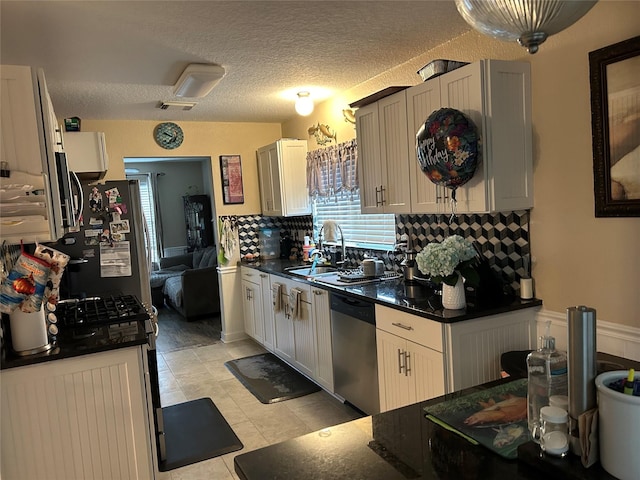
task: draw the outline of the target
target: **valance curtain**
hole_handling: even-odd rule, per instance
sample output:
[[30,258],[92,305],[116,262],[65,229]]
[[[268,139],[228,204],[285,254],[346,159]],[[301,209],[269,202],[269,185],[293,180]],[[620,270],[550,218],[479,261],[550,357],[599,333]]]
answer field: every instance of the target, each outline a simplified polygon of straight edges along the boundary
[[351,196],[358,188],[357,163],[357,144],[355,139],[340,144],[307,152],[307,183],[311,199],[337,199],[346,195]]

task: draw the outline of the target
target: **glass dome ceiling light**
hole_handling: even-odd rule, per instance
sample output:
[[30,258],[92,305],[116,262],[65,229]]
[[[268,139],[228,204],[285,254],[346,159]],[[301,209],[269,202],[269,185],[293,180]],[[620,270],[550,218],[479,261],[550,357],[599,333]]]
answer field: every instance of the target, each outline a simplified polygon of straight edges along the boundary
[[516,41],[530,53],[534,54],[538,51],[539,47],[549,36],[560,32],[574,23],[588,12],[598,0],[491,0],[455,0],[456,6],[463,19],[470,25],[481,33],[505,41]]

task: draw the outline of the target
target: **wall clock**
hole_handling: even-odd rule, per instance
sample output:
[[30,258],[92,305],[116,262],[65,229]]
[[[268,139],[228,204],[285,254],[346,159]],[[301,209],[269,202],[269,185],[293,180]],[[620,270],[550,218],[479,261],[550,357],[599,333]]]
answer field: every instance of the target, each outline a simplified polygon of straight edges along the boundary
[[161,147],[167,149],[174,149],[178,147],[182,144],[184,137],[183,131],[179,125],[171,122],[165,122],[157,125],[154,131],[154,137],[157,144]]

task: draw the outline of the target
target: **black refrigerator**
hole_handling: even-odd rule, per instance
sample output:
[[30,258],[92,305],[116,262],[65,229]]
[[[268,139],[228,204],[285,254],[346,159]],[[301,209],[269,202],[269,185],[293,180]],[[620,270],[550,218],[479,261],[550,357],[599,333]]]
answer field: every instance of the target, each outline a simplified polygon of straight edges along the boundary
[[137,179],[84,184],[78,198],[83,214],[77,228],[58,241],[57,248],[71,257],[63,276],[60,289],[60,298],[83,298],[87,297],[126,294],[134,295],[150,309],[152,304],[149,277],[150,263],[147,251],[148,234],[140,199],[140,188]]

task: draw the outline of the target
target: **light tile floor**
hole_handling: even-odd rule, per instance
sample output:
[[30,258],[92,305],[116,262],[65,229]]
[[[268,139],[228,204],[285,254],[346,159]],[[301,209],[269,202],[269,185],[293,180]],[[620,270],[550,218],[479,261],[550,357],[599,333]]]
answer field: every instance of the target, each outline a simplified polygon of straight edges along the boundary
[[266,352],[263,348],[250,339],[227,344],[223,343],[158,354],[158,363],[162,406],[166,406],[204,397],[210,397],[244,445],[242,450],[167,472],[160,472],[159,480],[227,480],[238,479],[234,469],[233,460],[236,455],[361,417],[360,413],[323,391],[278,403],[265,405],[259,402],[229,371],[224,365],[226,361]]

